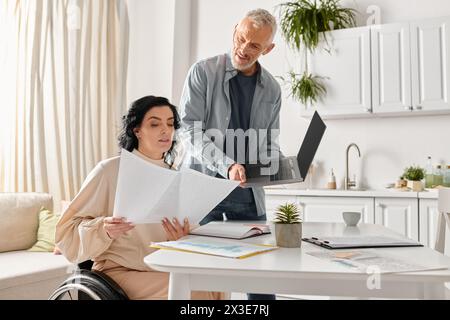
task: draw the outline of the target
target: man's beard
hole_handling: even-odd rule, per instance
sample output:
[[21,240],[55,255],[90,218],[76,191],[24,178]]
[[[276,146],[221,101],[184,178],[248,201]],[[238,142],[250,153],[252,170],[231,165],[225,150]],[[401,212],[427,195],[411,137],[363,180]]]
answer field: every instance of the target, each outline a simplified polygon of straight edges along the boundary
[[240,71],[246,70],[252,67],[256,62],[256,60],[250,62],[246,64],[238,64],[235,60],[235,56],[236,54],[234,50],[232,50],[232,56],[231,58],[232,66],[236,69]]

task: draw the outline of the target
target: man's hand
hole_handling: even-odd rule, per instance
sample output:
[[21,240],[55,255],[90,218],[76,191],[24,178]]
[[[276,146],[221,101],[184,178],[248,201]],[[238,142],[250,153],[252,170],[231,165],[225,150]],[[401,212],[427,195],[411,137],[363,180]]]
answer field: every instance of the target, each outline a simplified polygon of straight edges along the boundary
[[241,185],[246,182],[245,168],[240,164],[234,163],[229,169],[228,174],[228,178],[231,180],[241,181]]
[[126,221],[125,218],[117,217],[106,217],[103,221],[103,226],[108,236],[112,239],[116,239],[135,227],[132,223]]

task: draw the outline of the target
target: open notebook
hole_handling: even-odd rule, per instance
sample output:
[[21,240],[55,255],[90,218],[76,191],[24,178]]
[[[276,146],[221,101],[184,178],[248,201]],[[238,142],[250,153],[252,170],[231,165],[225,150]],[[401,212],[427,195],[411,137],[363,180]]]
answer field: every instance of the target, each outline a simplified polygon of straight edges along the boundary
[[217,221],[214,221],[198,227],[190,231],[190,234],[195,235],[218,237],[227,238],[238,239],[242,239],[270,233],[270,229],[269,225],[263,224],[239,223],[225,222]]
[[330,249],[358,248],[366,248],[389,247],[410,247],[423,246],[423,245],[414,240],[381,236],[350,237],[332,237],[322,236],[324,237],[319,237],[303,238],[302,240]]
[[173,241],[159,242],[154,242],[149,246],[153,248],[172,250],[195,253],[224,257],[241,259],[261,253],[271,251],[279,248],[275,246],[253,244],[221,240],[210,240],[201,237],[197,238]]

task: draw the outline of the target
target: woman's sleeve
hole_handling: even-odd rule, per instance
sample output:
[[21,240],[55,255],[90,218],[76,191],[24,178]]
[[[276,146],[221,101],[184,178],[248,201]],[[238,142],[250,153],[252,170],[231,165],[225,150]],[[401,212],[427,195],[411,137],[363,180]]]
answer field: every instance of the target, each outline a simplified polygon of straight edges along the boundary
[[63,214],[56,227],[56,244],[61,251],[69,261],[77,263],[92,259],[104,253],[109,247],[113,240],[107,235],[106,231],[103,227],[103,220],[108,214],[110,197],[109,193],[112,187],[107,175],[105,167],[100,162],[93,170],[86,179],[79,192],[70,204]]

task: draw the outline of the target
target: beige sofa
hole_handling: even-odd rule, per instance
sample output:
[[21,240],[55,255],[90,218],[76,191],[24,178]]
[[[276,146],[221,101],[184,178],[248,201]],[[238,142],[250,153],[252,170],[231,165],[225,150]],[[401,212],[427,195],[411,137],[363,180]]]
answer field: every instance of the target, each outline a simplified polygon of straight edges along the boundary
[[42,193],[0,193],[0,299],[47,299],[63,280],[67,278],[71,272],[72,264],[61,255],[56,255],[51,252],[32,252],[26,251],[37,242],[37,233],[39,222],[38,216],[41,206],[53,211],[53,200],[51,195]]

